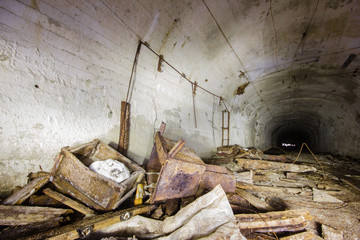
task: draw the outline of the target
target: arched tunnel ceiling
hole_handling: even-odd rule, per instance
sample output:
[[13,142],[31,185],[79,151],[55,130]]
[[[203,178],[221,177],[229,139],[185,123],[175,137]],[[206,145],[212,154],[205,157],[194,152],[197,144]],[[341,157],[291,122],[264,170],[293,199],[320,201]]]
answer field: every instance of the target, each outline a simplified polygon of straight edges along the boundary
[[[359,85],[358,75],[360,63],[359,51],[360,47],[360,1],[319,1],[298,1],[239,1],[235,0],[223,1],[200,0],[202,1],[190,1],[182,7],[176,18],[170,25],[158,48],[160,52],[182,69],[186,69],[188,76],[210,90],[224,96],[233,111],[254,120],[256,126],[265,126],[256,130],[264,132],[255,140],[255,145],[264,147],[270,144],[272,131],[294,120],[302,126],[307,126],[317,132],[320,144],[316,147],[318,150],[329,151],[336,145],[328,142],[340,140],[333,135],[353,132],[360,122]],[[234,96],[237,88],[249,82],[243,94]],[[150,45],[155,45],[160,43],[149,38]],[[180,62],[176,60],[180,57],[189,61]]]

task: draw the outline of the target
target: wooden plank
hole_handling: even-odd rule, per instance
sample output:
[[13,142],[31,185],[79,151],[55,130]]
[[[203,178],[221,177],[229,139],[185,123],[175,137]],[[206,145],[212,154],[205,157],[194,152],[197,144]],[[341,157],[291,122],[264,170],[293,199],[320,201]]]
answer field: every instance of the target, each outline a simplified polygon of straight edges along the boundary
[[50,173],[43,171],[39,171],[34,173],[32,172],[30,172],[27,177],[28,177],[29,180],[32,180],[36,178],[41,177],[49,176],[50,174]]
[[[322,240],[324,239],[317,235],[316,236],[313,232],[308,231],[304,232],[288,236],[280,238],[280,240]],[[332,239],[335,240],[339,240],[341,239],[335,238]]]
[[64,205],[58,201],[46,195],[32,195],[29,199],[28,201],[30,206],[39,206],[56,207],[62,207],[66,206]]
[[287,211],[280,211],[263,213],[251,214],[236,214],[235,217],[241,231],[248,232],[275,232],[288,231],[290,232],[303,230],[309,223],[312,218],[307,210],[289,210]]
[[127,155],[127,153],[129,142],[130,121],[130,104],[125,101],[122,101],[121,104],[121,112],[120,131],[119,139],[118,150],[119,152],[124,155]]
[[19,239],[19,238],[28,236],[36,234],[40,232],[48,231],[49,230],[58,227],[60,227],[60,222],[64,223],[63,222],[63,217],[57,217],[41,222],[33,223],[25,225],[15,226],[11,226],[4,229],[0,232],[0,239]]
[[[160,172],[161,168],[161,163],[160,163],[158,155],[157,156],[156,144],[154,143],[150,157],[150,158],[146,166],[146,170],[150,172]],[[166,126],[167,125],[163,122],[162,122],[160,127],[159,132],[158,130],[160,136],[162,136],[165,130]],[[157,181],[153,182],[156,183],[156,182]]]
[[25,201],[28,198],[42,187],[47,183],[49,182],[49,173],[45,176],[39,177],[34,179],[31,181],[24,187],[10,196],[1,203],[4,205],[18,205]]
[[237,182],[236,185],[237,188],[242,189],[248,189],[253,191],[266,192],[276,194],[288,194],[286,193],[298,194],[304,191],[302,188],[292,188],[278,187],[262,186],[244,183],[241,182]]
[[258,209],[262,211],[274,211],[274,208],[267,203],[263,201],[246,191],[241,189],[236,189],[236,194],[237,194],[248,201],[249,203]]
[[238,164],[242,167],[247,170],[255,170],[259,169],[266,170],[274,170],[292,172],[315,172],[316,168],[311,166],[295,164],[287,163],[274,162],[270,161],[258,160],[245,159],[241,158],[237,158],[236,160]]
[[0,225],[24,225],[33,223],[46,221],[63,215],[73,213],[72,209],[62,209],[45,207],[25,206],[16,206],[0,205]]
[[155,136],[155,143],[158,159],[159,157],[159,161],[161,164],[162,165],[164,164],[168,157],[167,150],[165,147],[165,142],[164,144],[161,134],[160,136],[160,132],[157,132]]
[[185,144],[185,141],[182,139],[180,139],[171,149],[168,153],[168,158],[173,158],[182,148]]
[[322,224],[322,234],[325,240],[331,240],[335,239],[338,240],[342,240],[343,238],[343,231],[335,229],[329,226]]
[[94,216],[59,228],[51,230],[47,232],[34,235],[26,239],[30,240],[41,239],[49,239],[70,240],[75,239],[82,238],[92,233],[119,222],[128,220],[129,218],[133,216],[150,212],[157,207],[154,205],[143,205],[141,206],[122,210],[114,212],[111,212],[100,215]]
[[51,190],[52,189],[47,188],[43,190],[44,194],[45,194],[51,197],[65,205],[66,205],[79,212],[85,215],[94,215],[95,213],[94,211],[87,207],[69,198],[62,194]]

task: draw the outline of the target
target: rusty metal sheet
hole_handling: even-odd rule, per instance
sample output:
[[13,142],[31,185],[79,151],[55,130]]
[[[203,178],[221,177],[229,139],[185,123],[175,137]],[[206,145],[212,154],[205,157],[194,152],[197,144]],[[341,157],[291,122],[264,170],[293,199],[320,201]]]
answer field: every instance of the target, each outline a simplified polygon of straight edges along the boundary
[[151,199],[151,203],[164,200],[185,197],[195,195],[198,189],[206,168],[205,166],[180,160],[174,159],[168,159],[164,164],[161,170],[160,174],[155,191]]
[[219,184],[221,185],[225,192],[235,192],[236,186],[236,181],[234,176],[223,166],[210,165],[206,165],[206,170],[203,176],[202,186],[207,189],[211,189],[210,190],[214,188]]
[[[136,180],[141,174],[145,172],[142,168],[113,149],[99,140],[93,140],[95,141],[72,148],[63,148],[57,159],[51,174],[51,180],[55,185],[56,187],[65,192],[89,206],[95,209],[104,211],[116,209],[120,205],[123,200],[122,197],[127,195],[126,193],[133,189],[133,186]],[[130,177],[121,183],[117,183],[101,175],[90,170],[88,167],[92,161],[102,161],[110,158],[124,163],[131,173]]]

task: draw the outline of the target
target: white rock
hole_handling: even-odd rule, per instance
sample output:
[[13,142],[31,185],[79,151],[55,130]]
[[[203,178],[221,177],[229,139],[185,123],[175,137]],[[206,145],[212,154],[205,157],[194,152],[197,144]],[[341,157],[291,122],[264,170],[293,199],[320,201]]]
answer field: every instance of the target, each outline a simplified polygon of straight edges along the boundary
[[118,183],[122,182],[130,177],[130,172],[126,166],[122,163],[118,161],[112,159],[108,159],[104,161],[96,161],[94,162],[89,166],[90,170],[91,170],[108,178]]

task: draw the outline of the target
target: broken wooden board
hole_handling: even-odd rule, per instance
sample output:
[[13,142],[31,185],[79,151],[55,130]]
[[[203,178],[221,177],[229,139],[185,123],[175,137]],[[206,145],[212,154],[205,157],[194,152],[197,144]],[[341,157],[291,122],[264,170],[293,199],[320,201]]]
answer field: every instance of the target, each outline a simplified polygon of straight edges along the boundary
[[122,210],[114,212],[111,212],[100,215],[94,216],[59,228],[53,229],[47,232],[34,235],[25,239],[32,240],[39,239],[66,240],[70,240],[74,239],[83,238],[90,234],[106,227],[122,221],[126,221],[133,216],[150,212],[157,207],[154,205],[143,205],[141,206]]
[[264,154],[259,156],[263,159],[262,160],[276,161],[281,162],[289,162],[291,163],[292,161],[288,159],[286,155],[272,155]]
[[249,184],[253,184],[253,177],[254,175],[252,170],[244,172],[235,172],[233,173],[235,177],[235,180],[238,182],[248,183]]
[[28,204],[32,206],[40,206],[55,207],[62,207],[66,206],[64,205],[58,201],[46,195],[33,195],[29,197]]
[[[157,154],[156,144],[154,144],[148,163],[146,165],[147,177],[147,181],[148,185],[156,184],[158,179],[159,174],[153,174],[155,173],[159,173],[161,169],[162,166],[159,160],[158,153]],[[166,125],[163,121],[160,126],[159,133],[162,136],[165,130],[166,126]],[[154,192],[154,188],[149,188],[148,190],[151,194]]]
[[316,168],[311,166],[295,164],[287,163],[283,163],[270,161],[258,160],[254,160],[239,158],[236,159],[236,160],[238,164],[242,167],[247,170],[255,170],[259,169],[268,170],[274,170],[290,172],[315,172]]
[[56,218],[60,216],[73,213],[72,209],[63,209],[46,207],[24,206],[16,206],[0,205],[0,225],[24,225],[38,222],[42,222]]
[[227,157],[222,157],[218,156],[220,157],[212,157],[214,158],[204,160],[205,163],[214,165],[218,165],[225,164],[233,162],[235,158],[233,157],[235,156]]
[[326,240],[331,240],[335,239],[338,240],[342,240],[343,238],[343,231],[339,230],[337,230],[329,226],[322,224],[322,226],[321,226],[323,238]]
[[245,183],[237,182],[236,186],[240,189],[248,189],[253,191],[266,192],[276,194],[289,194],[287,193],[298,194],[303,192],[305,191],[301,188],[293,188],[277,187],[265,186],[261,186],[250,184]]
[[320,190],[313,188],[313,201],[318,202],[325,202],[338,203],[342,203],[344,202],[340,200],[335,197],[332,196],[327,193],[326,191]]
[[42,187],[47,183],[49,182],[49,178],[50,174],[48,172],[47,175],[39,177],[36,178],[31,181],[24,187],[20,190],[16,192],[4,200],[1,204],[6,205],[18,205],[25,201],[28,198]]
[[307,226],[309,222],[312,218],[307,210],[290,210],[286,211],[282,211],[262,213],[252,214],[236,214],[235,217],[241,231],[242,232],[280,232],[285,231],[290,232],[303,230]]
[[[305,232],[300,233],[284,237],[280,238],[280,240],[322,240],[324,239],[310,231],[305,231]],[[335,240],[339,240],[336,238],[332,239]]]
[[41,222],[33,223],[25,225],[14,226],[10,226],[0,231],[0,239],[17,239],[31,235],[32,235],[49,230],[53,228],[60,227],[60,223],[63,223],[63,217],[57,217]]
[[47,188],[43,190],[44,194],[48,195],[48,196],[77,211],[85,215],[94,215],[95,213],[94,211],[87,207],[69,198],[62,194],[51,190],[52,189]]
[[48,172],[43,171],[39,171],[37,172],[30,172],[27,177],[28,177],[29,182],[30,181],[36,178],[48,176],[51,174]]
[[236,194],[237,194],[248,201],[249,203],[258,209],[262,211],[274,211],[274,208],[267,203],[256,197],[250,193],[244,190],[240,189],[236,189]]

